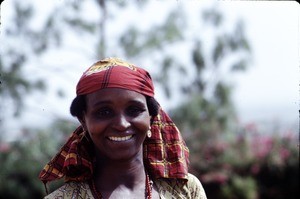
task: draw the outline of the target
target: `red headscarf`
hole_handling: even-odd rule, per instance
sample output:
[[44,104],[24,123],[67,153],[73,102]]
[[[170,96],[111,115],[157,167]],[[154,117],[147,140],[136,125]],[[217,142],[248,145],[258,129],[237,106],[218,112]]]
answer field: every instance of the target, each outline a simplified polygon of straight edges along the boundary
[[[187,179],[189,150],[184,142],[178,129],[168,115],[160,108],[158,115],[154,117],[151,126],[152,136],[144,141],[144,161],[147,172],[154,178],[166,178]],[[154,89],[151,77],[148,72],[143,69],[116,58],[107,58],[92,65],[88,70],[84,72],[77,85],[76,95],[85,95],[104,88],[121,88],[134,91],[150,97],[154,97]],[[92,142],[88,137],[80,125],[73,133],[66,143],[57,154],[44,168],[40,173],[39,177],[44,183],[64,177],[68,181],[83,181],[92,178],[94,171],[94,155]]]
[[77,89],[76,91],[77,95],[83,95],[91,93],[104,88],[121,88],[134,91],[148,96],[153,97],[154,95],[154,89],[152,81],[150,76],[148,72],[141,68],[139,68],[133,65],[116,58],[109,58],[97,62],[94,64],[84,72],[77,85]]

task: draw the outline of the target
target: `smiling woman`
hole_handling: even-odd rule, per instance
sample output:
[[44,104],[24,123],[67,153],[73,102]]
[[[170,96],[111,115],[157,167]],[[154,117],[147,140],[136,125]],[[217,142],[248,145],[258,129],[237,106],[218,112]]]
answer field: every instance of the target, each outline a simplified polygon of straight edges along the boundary
[[99,157],[106,157],[106,161],[122,159],[126,160],[130,160],[134,159],[134,156],[142,156],[142,145],[150,126],[150,116],[148,110],[145,96],[136,92],[128,90],[115,88],[110,88],[106,89],[103,89],[87,95],[86,99],[87,105],[87,109],[81,121],[83,127],[89,134],[95,146],[95,150]]
[[64,177],[66,182],[63,186],[44,198],[149,198],[206,198],[204,190],[199,180],[188,172],[189,152],[181,135],[176,126],[154,98],[154,90],[152,81],[148,72],[141,68],[115,58],[108,58],[93,64],[82,76],[77,85],[77,95],[73,101],[70,110],[72,115],[78,118],[81,124],[73,133],[67,142],[50,162],[42,170],[39,177],[44,183]]

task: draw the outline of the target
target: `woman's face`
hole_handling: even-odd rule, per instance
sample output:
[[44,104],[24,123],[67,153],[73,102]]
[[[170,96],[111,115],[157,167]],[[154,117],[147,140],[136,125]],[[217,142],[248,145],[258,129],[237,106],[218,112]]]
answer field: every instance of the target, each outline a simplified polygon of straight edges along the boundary
[[89,134],[96,147],[97,152],[109,159],[117,160],[124,159],[129,159],[142,154],[142,145],[150,125],[150,117],[145,96],[136,92],[128,90],[115,88],[108,88],[86,95],[86,109],[82,122],[85,129]]

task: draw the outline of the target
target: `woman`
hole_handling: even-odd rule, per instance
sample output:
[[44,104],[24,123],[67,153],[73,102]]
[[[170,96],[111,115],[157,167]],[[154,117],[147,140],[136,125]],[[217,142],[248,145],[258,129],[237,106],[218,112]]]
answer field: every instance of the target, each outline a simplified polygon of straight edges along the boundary
[[50,199],[55,198],[145,198],[206,198],[202,185],[196,177],[188,173],[188,150],[176,126],[160,106],[154,98],[154,87],[150,76],[147,71],[116,58],[107,58],[94,64],[83,74],[78,83],[76,91],[77,95],[73,101],[70,110],[72,115],[77,117],[81,124],[73,133],[67,142],[53,159],[42,170],[39,177],[44,183],[64,177],[66,182],[62,187],[45,197]]

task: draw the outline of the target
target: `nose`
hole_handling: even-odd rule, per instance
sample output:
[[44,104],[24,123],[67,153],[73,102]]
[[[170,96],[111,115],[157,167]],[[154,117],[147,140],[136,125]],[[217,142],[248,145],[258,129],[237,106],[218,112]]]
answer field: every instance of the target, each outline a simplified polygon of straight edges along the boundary
[[120,131],[124,131],[125,130],[130,126],[130,122],[129,122],[127,117],[123,114],[121,113],[119,114],[118,114],[113,122],[113,127],[118,130]]

